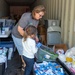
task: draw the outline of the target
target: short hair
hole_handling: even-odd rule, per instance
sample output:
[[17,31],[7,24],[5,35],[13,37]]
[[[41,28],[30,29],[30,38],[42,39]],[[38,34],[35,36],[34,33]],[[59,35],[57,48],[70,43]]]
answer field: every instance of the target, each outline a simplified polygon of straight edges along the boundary
[[35,13],[45,12],[43,13],[47,12],[45,11],[45,7],[43,5],[39,5],[35,7],[34,8],[32,11],[32,16],[35,16]]

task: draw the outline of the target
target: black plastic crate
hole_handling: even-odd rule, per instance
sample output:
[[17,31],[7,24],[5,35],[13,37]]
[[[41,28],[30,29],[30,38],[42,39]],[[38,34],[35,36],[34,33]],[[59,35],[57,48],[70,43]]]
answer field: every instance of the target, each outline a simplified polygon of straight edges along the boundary
[[[57,63],[58,64],[58,69],[59,67],[62,68],[64,73],[63,75],[71,75],[71,74],[69,74],[69,72],[67,71],[64,68],[58,61],[48,61],[52,63]],[[35,72],[35,68],[33,68],[33,73],[34,73],[34,75],[43,75],[43,74],[41,74],[42,72],[40,72],[40,74],[39,74]],[[57,67],[57,66],[53,66],[53,68]],[[40,69],[39,68],[36,68],[39,69],[39,70],[36,71],[40,71]],[[45,73],[47,70],[46,71],[43,71]],[[54,74],[54,75],[57,75],[57,74]],[[50,75],[52,75],[50,74]],[[39,64],[39,63],[38,63]],[[43,70],[43,69],[42,69]],[[54,70],[53,70],[54,71]],[[49,74],[48,74],[49,75]]]
[[0,63],[0,75],[4,75],[5,69],[5,63]]
[[69,75],[75,75],[75,73],[71,72],[69,68],[62,62],[61,61],[58,57],[56,60],[57,61],[58,61],[66,71],[68,74]]

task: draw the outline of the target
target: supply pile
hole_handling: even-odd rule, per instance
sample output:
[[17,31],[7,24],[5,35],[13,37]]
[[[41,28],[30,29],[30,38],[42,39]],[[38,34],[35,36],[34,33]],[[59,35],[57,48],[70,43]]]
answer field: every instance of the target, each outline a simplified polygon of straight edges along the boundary
[[43,61],[43,63],[35,63],[34,67],[34,71],[36,75],[65,75],[65,72],[61,66],[62,65],[57,64],[59,63],[53,62],[49,62]]

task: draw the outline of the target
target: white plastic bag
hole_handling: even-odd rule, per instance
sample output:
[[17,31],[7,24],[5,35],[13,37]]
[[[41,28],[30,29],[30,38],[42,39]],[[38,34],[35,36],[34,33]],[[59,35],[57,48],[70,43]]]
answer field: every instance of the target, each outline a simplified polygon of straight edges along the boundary
[[71,47],[73,48],[67,50],[65,54],[65,56],[70,57],[75,56],[75,47]]

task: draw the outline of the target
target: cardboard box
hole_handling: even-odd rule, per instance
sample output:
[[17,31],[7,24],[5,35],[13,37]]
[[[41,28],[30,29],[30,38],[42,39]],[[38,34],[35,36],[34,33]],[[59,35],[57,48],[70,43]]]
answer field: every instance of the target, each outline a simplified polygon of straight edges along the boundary
[[63,51],[66,52],[68,48],[67,48],[66,44],[56,44],[56,46],[55,44],[53,48],[54,52],[55,52],[60,49],[61,49],[65,50]]
[[46,35],[39,35],[39,39],[42,44],[46,45]]
[[46,35],[46,29],[44,25],[39,25],[37,29],[38,30],[38,34],[42,35]]

